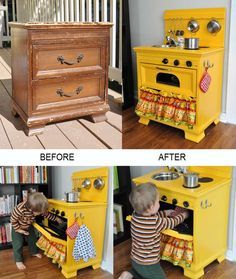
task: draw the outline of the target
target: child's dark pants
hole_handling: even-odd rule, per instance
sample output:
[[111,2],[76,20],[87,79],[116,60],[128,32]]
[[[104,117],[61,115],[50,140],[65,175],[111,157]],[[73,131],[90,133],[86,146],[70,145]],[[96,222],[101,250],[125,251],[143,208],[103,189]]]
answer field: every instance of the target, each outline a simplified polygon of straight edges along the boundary
[[132,261],[132,270],[130,270],[130,272],[133,276],[136,279],[166,279],[165,273],[159,263],[152,265],[141,265],[137,263],[134,261]]
[[[24,239],[25,235],[17,232],[12,227],[12,241],[14,257],[16,262],[23,262],[23,251]],[[33,255],[38,253],[38,248],[36,245],[37,239],[33,226],[30,226],[28,230],[29,234],[30,235],[26,236],[28,239],[28,244],[30,253]]]

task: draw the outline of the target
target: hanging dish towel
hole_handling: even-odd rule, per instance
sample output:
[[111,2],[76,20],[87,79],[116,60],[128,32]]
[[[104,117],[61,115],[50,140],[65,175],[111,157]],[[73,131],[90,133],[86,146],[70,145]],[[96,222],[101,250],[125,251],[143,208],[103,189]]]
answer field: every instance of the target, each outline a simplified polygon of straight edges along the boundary
[[205,68],[205,72],[204,72],[200,82],[200,88],[205,94],[208,90],[211,82],[211,77],[207,71],[208,69],[209,68]]
[[91,234],[88,228],[84,225],[82,225],[79,230],[76,238],[75,241],[72,255],[75,261],[78,261],[82,259],[86,262],[91,258],[95,258],[96,257],[96,253]]

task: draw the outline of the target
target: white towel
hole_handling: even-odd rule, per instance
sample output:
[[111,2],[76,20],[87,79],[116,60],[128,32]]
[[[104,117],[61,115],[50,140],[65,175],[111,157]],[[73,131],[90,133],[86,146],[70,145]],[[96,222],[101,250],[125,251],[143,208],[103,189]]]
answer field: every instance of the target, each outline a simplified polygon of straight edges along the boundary
[[79,230],[76,238],[75,241],[72,255],[75,261],[79,261],[81,259],[86,262],[91,258],[95,258],[96,257],[96,253],[91,234],[88,228],[84,225],[82,225]]

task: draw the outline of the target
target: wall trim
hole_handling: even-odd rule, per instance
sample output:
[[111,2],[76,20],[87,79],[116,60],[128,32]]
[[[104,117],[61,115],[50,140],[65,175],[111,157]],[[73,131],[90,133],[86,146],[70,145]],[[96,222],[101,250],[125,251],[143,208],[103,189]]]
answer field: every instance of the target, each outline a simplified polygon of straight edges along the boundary
[[236,259],[236,256],[234,252],[232,251],[234,250],[227,250],[226,255],[226,259],[230,261],[234,261],[235,263]]
[[236,1],[232,0],[231,1],[230,7],[231,5],[230,13],[229,40],[229,46],[228,65],[228,69],[227,86],[226,107],[226,118],[227,122],[232,124],[236,124],[236,112],[235,108],[236,98],[235,93],[236,85],[236,81],[234,77],[235,75],[234,71],[236,62],[235,47],[236,49],[236,36],[235,32],[236,20],[235,13],[236,15]]

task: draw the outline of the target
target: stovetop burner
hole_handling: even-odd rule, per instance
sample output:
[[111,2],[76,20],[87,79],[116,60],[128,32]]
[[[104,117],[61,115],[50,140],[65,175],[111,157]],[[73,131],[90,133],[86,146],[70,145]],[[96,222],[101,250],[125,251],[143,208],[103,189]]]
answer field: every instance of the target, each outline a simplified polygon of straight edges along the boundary
[[204,183],[212,182],[214,179],[210,177],[202,177],[198,179],[199,182]]
[[198,185],[194,187],[190,187],[183,185],[184,188],[191,189],[199,188],[201,185],[199,183]]

